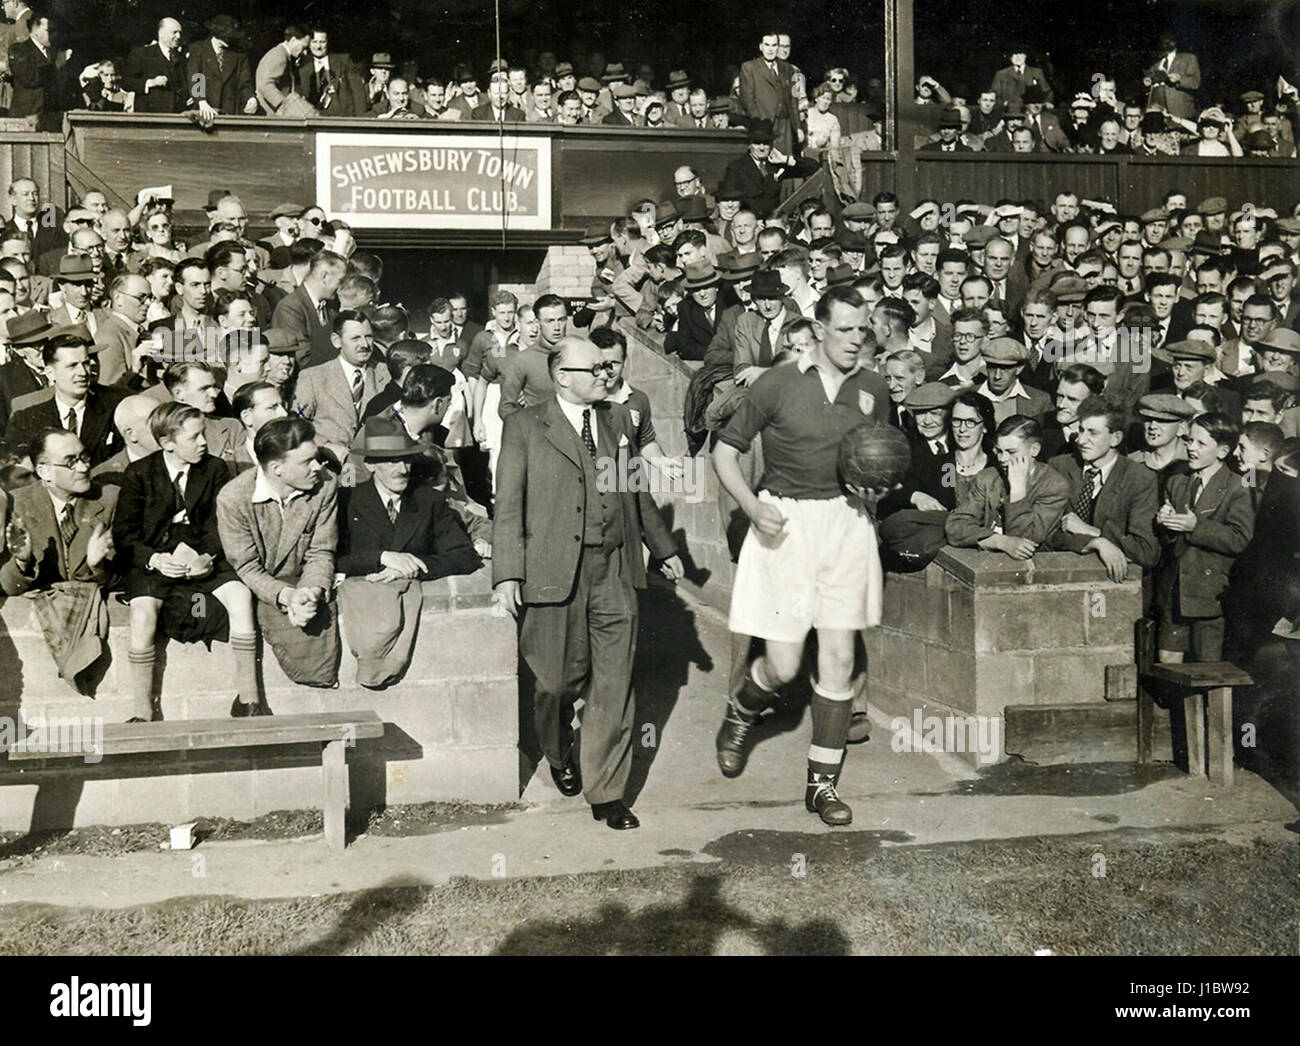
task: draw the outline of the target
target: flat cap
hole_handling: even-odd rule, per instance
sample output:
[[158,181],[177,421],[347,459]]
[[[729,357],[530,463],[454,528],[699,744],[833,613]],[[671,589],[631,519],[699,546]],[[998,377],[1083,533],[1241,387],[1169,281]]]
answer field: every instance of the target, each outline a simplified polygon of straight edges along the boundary
[[1196,209],[1198,213],[1205,216],[1217,214],[1226,212],[1228,207],[1226,199],[1222,197],[1213,197],[1203,200],[1198,204]]
[[575,70],[572,64],[568,62],[561,62],[555,68],[554,75],[556,79],[562,78],[570,75],[574,75]]
[[1164,346],[1164,351],[1173,359],[1196,359],[1211,362],[1215,360],[1216,356],[1215,346],[1208,341],[1197,339],[1189,339],[1181,341],[1174,342]]
[[1275,227],[1278,231],[1287,235],[1300,235],[1300,218],[1281,218],[1275,223]]
[[1154,208],[1146,211],[1141,215],[1140,220],[1142,225],[1168,221],[1170,215],[1162,208]]
[[851,251],[857,253],[865,253],[870,247],[865,236],[861,231],[853,230],[846,230],[837,237],[837,242],[843,250]]
[[958,388],[939,382],[928,382],[911,390],[904,399],[903,405],[912,410],[928,410],[948,408],[960,392]]
[[611,89],[612,96],[616,99],[635,98],[638,92],[632,85],[620,82],[614,84]]
[[963,242],[970,248],[983,248],[994,238],[999,234],[993,227],[986,225],[975,225],[963,235]]
[[[1269,371],[1253,375],[1254,381],[1266,381],[1287,392],[1293,394],[1300,390],[1300,379],[1289,372]],[[1248,393],[1243,395],[1243,399],[1248,398]]]
[[1250,90],[1245,92],[1241,93],[1240,98],[1242,101],[1247,103],[1264,100],[1264,96],[1261,92],[1254,90]]
[[302,213],[303,209],[300,205],[289,203],[282,203],[272,210],[269,214],[269,218],[273,220],[279,217],[297,217]]
[[1295,355],[1300,355],[1300,333],[1285,327],[1277,327],[1259,343],[1258,347],[1266,348]]
[[294,331],[288,329],[272,327],[263,331],[263,340],[272,355],[294,355],[299,344],[297,337]]
[[1293,275],[1294,272],[1289,262],[1284,259],[1275,259],[1267,264],[1258,275],[1257,279],[1267,282],[1275,279]]
[[587,76],[578,80],[576,87],[579,91],[599,92],[601,89],[601,84],[593,77]]
[[1169,393],[1150,393],[1140,398],[1137,412],[1138,416],[1164,422],[1172,422],[1188,420],[1195,415],[1194,408],[1180,397]]
[[1089,288],[1085,280],[1080,277],[1069,274],[1060,274],[1051,281],[1049,288],[1059,302],[1081,302],[1088,292]]
[[1028,358],[1028,351],[1025,345],[1016,339],[1008,337],[999,337],[986,340],[981,349],[981,356],[986,363],[1003,366],[1011,366],[1026,362]]
[[841,212],[841,217],[846,220],[872,220],[875,216],[875,210],[871,204],[859,201],[847,205]]

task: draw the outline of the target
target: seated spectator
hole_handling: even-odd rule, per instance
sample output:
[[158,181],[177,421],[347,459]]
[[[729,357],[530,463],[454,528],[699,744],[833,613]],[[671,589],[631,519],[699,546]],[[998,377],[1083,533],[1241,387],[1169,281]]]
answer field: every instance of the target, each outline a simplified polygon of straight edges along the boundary
[[1185,660],[1218,661],[1222,659],[1224,628],[1222,601],[1234,557],[1243,551],[1252,538],[1254,518],[1249,491],[1226,465],[1240,435],[1236,424],[1224,414],[1201,414],[1190,423],[1186,443],[1190,473],[1170,479],[1165,499],[1155,517],[1163,551],[1157,576],[1156,599],[1161,612],[1157,644],[1160,662],[1179,663]]
[[238,716],[266,714],[258,683],[256,634],[251,594],[225,560],[217,530],[216,497],[231,475],[226,463],[206,453],[203,415],[191,406],[174,402],[159,405],[151,416],[150,430],[160,450],[125,468],[113,526],[114,540],[126,563],[125,598],[131,608],[130,648],[132,715],[128,721],[149,721],[157,716],[154,687],[155,641],[158,634],[182,642],[229,640],[234,657],[234,678],[238,693],[230,714]]
[[304,369],[298,378],[295,393],[295,413],[314,424],[314,435],[321,449],[329,451],[340,467],[347,462],[351,447],[367,405],[390,381],[387,369],[379,367],[374,356],[374,347],[370,321],[363,313],[343,311],[334,318],[332,340],[338,354],[337,359]]
[[91,482],[89,457],[76,433],[55,427],[37,431],[27,449],[37,481],[13,490],[9,521],[4,532],[7,555],[0,569],[0,588],[6,596],[27,596],[60,675],[82,693],[93,693],[107,649],[109,620],[102,589],[111,581],[115,551],[111,528],[117,497],[116,487],[101,488]]
[[50,330],[42,351],[43,374],[49,379],[49,388],[33,394],[37,400],[29,405],[16,404],[5,434],[4,444],[14,453],[24,453],[39,433],[48,428],[59,428],[77,435],[92,468],[118,452],[121,441],[112,423],[113,409],[126,392],[92,382],[91,339],[85,326],[78,325]]
[[92,469],[91,474],[92,480],[101,485],[121,487],[123,475],[128,465],[157,451],[159,447],[152,434],[149,423],[154,410],[160,405],[155,398],[143,395],[130,395],[119,401],[114,410],[113,423],[122,438],[122,449]]
[[229,417],[221,417],[216,409],[221,390],[212,367],[200,362],[170,363],[163,375],[162,387],[173,400],[192,406],[205,417],[205,448],[208,453],[225,461],[229,467],[234,467],[238,449],[245,440],[239,423]]
[[1055,457],[1048,463],[1069,481],[1070,502],[1057,531],[1048,539],[1047,548],[1085,553],[1096,552],[1113,582],[1124,581],[1130,560],[1142,568],[1153,567],[1159,559],[1159,546],[1151,525],[1157,508],[1157,485],[1155,473],[1119,454],[1127,423],[1126,414],[1101,397],[1092,396],[1078,408],[1079,432],[1072,452]]
[[398,682],[408,667],[418,631],[423,602],[420,581],[473,572],[483,566],[459,520],[442,496],[426,485],[412,483],[414,461],[424,450],[396,420],[371,416],[359,434],[358,451],[371,475],[363,484],[344,490],[340,497],[340,541],[336,566],[346,578],[338,590],[339,608],[348,623],[348,642],[358,662],[358,683],[372,690]]
[[877,518],[884,519],[900,510],[942,511],[954,508],[953,459],[954,450],[950,425],[950,413],[957,391],[950,386],[939,383],[928,383],[911,389],[902,403],[912,420],[908,434],[911,451],[911,464],[899,487],[880,500]]
[[255,381],[242,386],[232,397],[231,406],[234,418],[242,425],[244,440],[236,449],[231,467],[232,473],[237,474],[256,465],[254,443],[257,432],[269,421],[288,416],[279,387],[268,381]]
[[1001,551],[1018,560],[1028,560],[1056,527],[1069,501],[1069,483],[1048,465],[1035,460],[1041,449],[1041,431],[1035,419],[1013,415],[998,425],[995,448],[999,466],[987,468],[975,477],[968,495],[949,515],[945,525],[947,539],[952,546]]
[[332,597],[337,536],[337,483],[319,461],[313,426],[303,418],[289,417],[268,421],[253,440],[257,467],[244,471],[221,489],[217,501],[218,528],[225,557],[259,602],[258,622],[264,639],[269,642],[284,673],[296,683],[330,688],[337,684],[339,655],[337,617]]

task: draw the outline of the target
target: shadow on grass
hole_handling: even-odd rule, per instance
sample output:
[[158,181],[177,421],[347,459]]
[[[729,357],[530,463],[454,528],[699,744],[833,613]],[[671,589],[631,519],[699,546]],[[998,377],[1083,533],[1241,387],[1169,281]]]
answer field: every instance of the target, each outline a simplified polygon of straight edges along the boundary
[[686,897],[677,903],[647,907],[635,913],[617,902],[602,905],[593,916],[583,919],[529,921],[514,929],[493,953],[499,955],[705,955],[733,952],[774,955],[849,955],[850,941],[837,925],[823,918],[796,924],[781,918],[762,921],[724,902],[719,895],[723,879],[716,875],[702,874],[694,878]]
[[425,903],[427,883],[413,879],[398,878],[361,893],[341,915],[333,929],[323,937],[291,953],[300,956],[335,955],[343,954],[356,947],[384,924],[408,916]]

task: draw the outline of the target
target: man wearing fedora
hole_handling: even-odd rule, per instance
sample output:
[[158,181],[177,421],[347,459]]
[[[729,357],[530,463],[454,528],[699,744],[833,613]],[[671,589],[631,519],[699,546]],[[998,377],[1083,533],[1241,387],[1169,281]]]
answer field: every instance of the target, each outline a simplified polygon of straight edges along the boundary
[[[666,88],[669,98],[666,106],[665,121],[671,126],[694,126],[689,102],[692,91],[693,81],[685,70],[670,70],[666,84]],[[707,107],[707,95],[705,97]]]
[[[638,609],[635,589],[645,586],[644,540],[670,580],[683,576],[674,542],[650,494],[602,479],[606,464],[615,462],[630,475],[642,468],[629,412],[618,403],[596,408],[607,399],[609,369],[597,346],[581,337],[563,338],[550,360],[557,396],[506,418],[497,484],[493,545],[494,598],[499,608],[520,619],[520,654],[535,675],[534,712],[538,737],[557,787],[566,797],[584,793],[595,819],[618,831],[637,828],[639,822],[626,803],[636,719],[631,677],[635,655]],[[576,755],[572,725],[575,702],[584,699],[580,746]]]
[[0,366],[0,426],[7,427],[15,399],[48,388],[49,381],[44,372],[42,350],[51,327],[48,317],[44,312],[33,310],[11,317],[6,323],[7,342],[12,351],[9,359]]
[[682,289],[687,294],[678,306],[675,323],[668,329],[665,340],[665,351],[677,354],[682,360],[702,360],[721,319],[723,307],[719,299],[720,279],[714,266],[706,261],[686,266],[682,282]]
[[368,688],[381,688],[399,680],[408,667],[418,629],[422,605],[421,581],[475,572],[483,564],[447,498],[428,485],[413,483],[414,461],[424,455],[424,449],[396,420],[374,415],[366,420],[355,449],[371,473],[368,479],[356,487],[343,489],[340,493],[338,571],[346,576],[338,592],[340,612],[347,623],[348,642],[358,662],[358,683]]
[[65,256],[60,259],[55,283],[61,294],[61,305],[50,310],[49,319],[53,326],[84,324],[93,337],[97,336],[99,326],[106,317],[104,310],[93,307],[92,297],[95,276],[91,259],[84,256]]
[[249,59],[244,52],[235,50],[235,46],[245,42],[247,36],[231,16],[222,14],[208,21],[205,27],[210,35],[208,39],[194,45],[189,52],[187,67],[190,84],[202,112],[206,106],[214,113],[251,115],[257,113],[258,106]]
[[955,109],[947,109],[941,117],[938,126],[938,139],[927,143],[921,147],[922,151],[941,152],[972,152],[973,150],[961,140],[962,120],[960,115]]
[[1035,151],[1063,153],[1072,151],[1069,139],[1055,114],[1043,108],[1047,98],[1046,92],[1036,84],[1030,84],[1025,88],[1022,96],[1024,104],[1024,123],[1034,135]]

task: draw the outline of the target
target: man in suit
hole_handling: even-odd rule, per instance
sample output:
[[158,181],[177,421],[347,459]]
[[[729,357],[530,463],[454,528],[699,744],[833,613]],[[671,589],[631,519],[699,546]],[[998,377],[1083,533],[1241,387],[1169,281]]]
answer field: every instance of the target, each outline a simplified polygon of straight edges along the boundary
[[313,426],[303,418],[289,417],[266,422],[253,441],[258,466],[244,471],[222,488],[217,499],[218,527],[224,556],[256,598],[257,618],[263,638],[270,643],[283,670],[295,683],[330,688],[337,684],[339,654],[337,616],[332,598],[337,532],[337,483],[319,461]]
[[687,296],[678,306],[675,324],[668,331],[665,338],[665,351],[677,354],[682,360],[702,360],[720,321],[723,308],[718,300],[720,280],[714,266],[706,261],[689,265],[685,269],[682,286]]
[[90,470],[92,479],[105,486],[111,485],[120,487],[126,468],[132,463],[146,457],[159,449],[149,427],[149,419],[160,403],[155,397],[141,394],[127,396],[118,402],[114,410],[113,418],[114,426],[122,437],[122,449]]
[[368,404],[391,380],[386,368],[379,366],[374,356],[374,342],[370,321],[362,312],[342,311],[334,318],[331,338],[337,353],[336,358],[308,368],[299,375],[295,395],[295,412],[314,423],[319,446],[331,452],[341,466],[346,462]]
[[380,120],[420,120],[426,118],[426,111],[419,101],[411,97],[410,84],[405,78],[395,77],[387,83],[384,106],[373,106],[370,113]]
[[773,144],[773,135],[771,123],[757,120],[750,123],[748,130],[749,148],[748,153],[729,162],[723,179],[737,191],[743,193],[743,204],[761,217],[769,216],[780,202],[780,186],[768,162]]
[[136,354],[148,308],[149,296],[149,283],[144,277],[127,273],[114,278],[107,289],[111,309],[100,321],[94,335],[100,362],[100,380],[106,384],[117,384],[123,376],[139,372],[141,362]]
[[308,43],[308,31],[292,25],[285,28],[283,41],[275,46],[260,59],[255,72],[255,89],[258,100],[268,114],[299,118],[316,115],[315,109],[303,98],[297,76],[297,67]]
[[347,261],[340,255],[326,249],[313,256],[304,280],[274,308],[271,327],[290,331],[299,347],[298,363],[301,370],[334,359],[338,351],[332,339],[332,330],[336,309],[332,301],[347,271]]
[[1044,102],[1052,102],[1053,92],[1041,68],[1027,66],[1027,49],[1016,45],[1010,55],[1011,64],[996,73],[990,89],[996,96],[1003,110],[1018,111],[1023,103],[1026,89],[1032,85],[1042,92]]
[[125,392],[94,384],[91,379],[91,338],[84,326],[51,329],[42,351],[43,366],[51,384],[39,401],[15,410],[9,421],[4,442],[12,452],[22,454],[36,433],[47,428],[60,428],[77,434],[93,467],[114,454],[120,446],[120,439],[113,426],[113,410]]
[[612,86],[611,93],[614,104],[614,108],[603,116],[599,122],[603,125],[621,127],[639,126],[640,118],[636,112],[636,90],[631,85],[624,83],[617,83]]
[[135,93],[135,111],[141,113],[180,113],[194,105],[187,73],[185,55],[181,45],[182,25],[174,18],[163,18],[158,24],[155,39],[130,51],[122,67],[122,82],[125,89]]
[[759,56],[744,63],[741,68],[739,86],[741,109],[748,120],[765,120],[773,132],[772,143],[786,158],[797,155],[799,141],[797,111],[788,74],[791,68],[787,63],[780,63],[778,56],[778,32],[765,32],[759,43]]
[[201,361],[182,361],[169,364],[164,372],[162,384],[172,399],[196,408],[205,419],[205,449],[211,456],[221,459],[233,470],[237,451],[244,444],[244,434],[240,423],[232,418],[216,416],[217,400],[221,390],[212,368]]
[[50,382],[44,372],[42,351],[52,327],[45,313],[33,310],[10,318],[7,322],[7,340],[12,353],[10,359],[0,366],[0,425],[7,427],[11,416],[14,402],[18,398],[47,388]]
[[[8,188],[10,215],[3,228],[3,235],[7,237],[14,233],[25,234],[30,244],[31,258],[38,258],[48,251],[59,247],[61,238],[59,229],[46,223],[48,216],[42,207],[40,189],[31,178],[17,178]],[[34,271],[34,266],[28,261],[29,271]]]
[[792,308],[779,274],[773,270],[762,270],[755,274],[749,288],[754,311],[746,311],[738,317],[734,330],[733,376],[738,385],[750,386],[773,366],[776,354],[783,348],[782,335],[785,324],[799,316],[797,307]]
[[1096,552],[1112,581],[1119,583],[1125,579],[1130,561],[1142,568],[1155,567],[1161,552],[1152,524],[1158,507],[1157,476],[1150,468],[1119,453],[1127,423],[1126,413],[1100,397],[1090,397],[1078,409],[1079,430],[1073,452],[1056,457],[1048,462],[1070,483],[1070,507],[1062,516],[1059,529],[1053,533],[1046,544],[1047,549],[1085,553]]
[[344,53],[330,51],[328,31],[319,25],[312,28],[308,49],[300,74],[306,101],[326,116],[355,117],[368,115],[366,106],[363,100],[364,90],[359,73],[350,57]]
[[1061,126],[1058,117],[1052,112],[1044,110],[1045,92],[1034,84],[1025,89],[1023,96],[1025,111],[1023,119],[1024,123],[1033,134],[1035,143],[1035,151],[1061,153],[1073,151],[1068,137]]
[[4,534],[9,556],[0,568],[0,588],[6,596],[27,595],[62,678],[87,693],[90,681],[84,674],[95,667],[107,653],[108,615],[102,588],[110,581],[115,550],[111,530],[117,488],[99,489],[90,479],[90,460],[77,434],[57,427],[43,427],[35,431],[24,450],[32,459],[36,481],[14,491],[10,520]]
[[422,602],[420,581],[474,572],[483,566],[462,524],[444,496],[426,485],[413,483],[414,462],[425,450],[396,420],[370,416],[360,434],[358,450],[371,474],[365,483],[340,491],[338,571],[347,576],[339,589],[340,611],[348,622],[348,641],[358,662],[358,683],[369,688],[381,688],[399,680],[408,665],[419,625]]
[[[93,308],[92,299],[93,288],[96,280],[93,263],[88,256],[65,256],[60,261],[55,284],[61,295],[61,305],[49,311],[49,319],[52,326],[65,326],[75,324],[84,324],[98,344],[99,326],[106,320],[108,315],[104,309]],[[106,376],[103,370],[104,361],[101,355],[101,367],[100,380],[105,384],[114,384],[120,375]]]
[[497,122],[523,122],[527,119],[525,111],[508,103],[509,86],[504,74],[497,73],[493,75],[488,87],[488,101],[472,110],[469,119]]
[[[234,658],[234,676],[237,692],[231,715],[266,714],[258,684],[256,636],[252,596],[225,559],[217,527],[216,501],[219,490],[231,479],[228,465],[206,452],[205,418],[196,408],[176,401],[157,406],[148,424],[160,450],[126,467],[113,524],[114,542],[126,561],[125,597],[131,609],[129,655],[133,721],[148,721],[156,717],[154,685],[155,645],[158,634],[183,642],[229,638]],[[213,597],[225,613],[207,605]],[[203,614],[194,614],[197,605],[206,608]]]
[[[12,44],[28,40],[30,33],[30,25],[33,13],[28,5],[21,0],[3,0],[2,8],[5,21],[0,21],[0,74],[9,73],[8,58],[9,49]],[[10,78],[5,75],[0,82],[0,111],[7,110],[12,97]]]
[[[635,713],[631,685],[637,626],[636,588],[644,587],[643,539],[670,579],[682,576],[676,548],[650,494],[598,480],[598,469],[640,470],[643,466],[633,444],[634,428],[625,407],[596,408],[606,397],[605,367],[599,348],[582,338],[564,338],[551,359],[556,398],[506,417],[498,476],[493,544],[494,599],[508,612],[521,618],[520,652],[536,678],[534,704],[537,733],[557,785],[565,796],[584,792],[595,817],[618,831],[640,826],[624,801],[631,766]],[[571,724],[575,700],[584,697],[580,766],[573,760]]]
[[483,325],[476,322],[469,318],[469,308],[467,295],[459,291],[455,291],[447,296],[451,309],[451,319],[454,339],[463,346],[464,353],[468,351],[475,337],[484,330]]
[[945,110],[938,123],[939,138],[928,142],[921,147],[921,151],[938,152],[972,152],[971,147],[961,140],[962,120],[960,114],[953,110]]
[[1171,116],[1184,120],[1195,120],[1197,112],[1194,93],[1200,88],[1201,74],[1197,58],[1194,54],[1179,51],[1174,34],[1166,33],[1160,37],[1160,58],[1144,71],[1143,84],[1149,88],[1148,107],[1155,105],[1163,106]]
[[9,112],[10,117],[37,117],[36,130],[56,133],[61,129],[63,112],[68,106],[67,68],[66,63],[70,51],[55,55],[51,44],[52,26],[49,16],[33,17],[29,25],[29,38],[11,44],[8,54],[8,62],[13,88]]
[[220,113],[253,115],[259,109],[248,55],[233,48],[246,40],[244,32],[230,16],[222,14],[208,21],[205,26],[210,34],[209,39],[193,46],[188,54],[187,75],[200,111],[208,118]]
[[1014,338],[1001,337],[985,339],[980,351],[984,366],[984,380],[977,385],[977,391],[993,403],[995,419],[998,424],[1013,414],[1039,418],[1051,411],[1052,401],[1047,392],[1024,385],[1019,379],[1028,357],[1026,346]]

